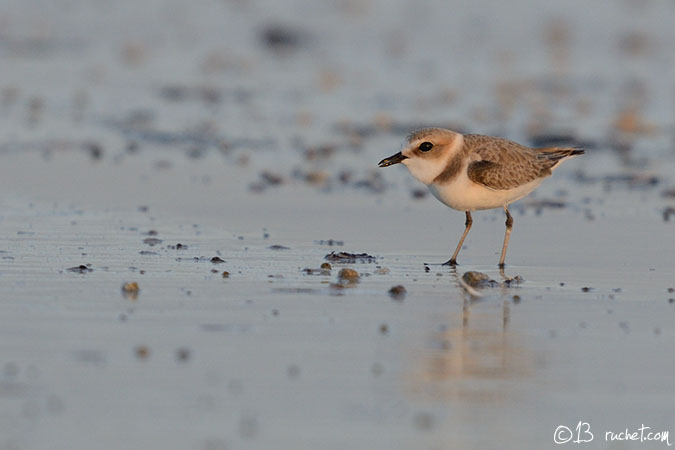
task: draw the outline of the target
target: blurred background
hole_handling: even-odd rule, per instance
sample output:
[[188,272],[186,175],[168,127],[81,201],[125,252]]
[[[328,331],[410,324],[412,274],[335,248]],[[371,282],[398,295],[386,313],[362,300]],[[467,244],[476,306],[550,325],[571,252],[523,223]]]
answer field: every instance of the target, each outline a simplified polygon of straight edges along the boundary
[[[650,0],[585,1],[309,0],[0,0],[0,449],[168,448],[216,450],[240,448],[347,449],[552,448],[555,427],[589,420],[597,439],[583,448],[613,448],[602,439],[606,430],[673,427],[672,347],[675,342],[672,218],[675,204],[675,2]],[[425,267],[425,263],[445,261],[463,229],[464,215],[441,206],[401,167],[379,170],[376,162],[400,150],[408,132],[430,126],[505,137],[532,146],[580,146],[587,154],[565,164],[531,196],[517,203],[507,273],[523,277],[521,286],[497,284],[480,300],[468,298],[457,281],[464,271],[477,270],[499,279],[495,265],[503,234],[502,211],[478,213],[457,271]],[[341,250],[372,255],[346,264],[360,272],[360,282],[345,287],[337,275],[342,263],[319,270],[328,253]],[[405,285],[404,299],[389,297],[391,286]]]
[[586,2],[480,2],[343,0],[309,1],[220,0],[135,2],[4,0],[0,6],[1,153],[82,149],[99,158],[120,160],[137,151],[156,150],[167,158],[198,158],[212,152],[223,156],[214,164],[255,166],[250,172],[236,171],[242,182],[259,191],[280,180],[301,179],[321,189],[350,182],[377,183],[360,169],[399,147],[405,133],[422,126],[439,125],[476,133],[499,135],[533,145],[565,143],[618,152],[627,162],[627,152],[649,140],[649,156],[672,155],[674,102],[673,2],[622,0],[590,5]]

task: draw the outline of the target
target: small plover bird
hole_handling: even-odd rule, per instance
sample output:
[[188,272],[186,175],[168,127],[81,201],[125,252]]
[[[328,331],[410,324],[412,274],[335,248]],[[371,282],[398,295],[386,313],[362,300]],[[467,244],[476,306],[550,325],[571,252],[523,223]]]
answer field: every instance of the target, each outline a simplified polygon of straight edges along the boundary
[[528,195],[564,161],[574,156],[584,154],[584,150],[575,148],[531,148],[503,138],[471,134],[466,135],[442,128],[429,128],[416,131],[409,135],[404,150],[379,162],[379,167],[386,167],[399,163],[404,164],[415,178],[427,185],[434,196],[447,206],[466,213],[465,229],[451,258],[442,265],[456,265],[459,252],[472,224],[471,211],[503,207],[506,215],[506,229],[498,267],[503,268],[513,222],[507,206]]

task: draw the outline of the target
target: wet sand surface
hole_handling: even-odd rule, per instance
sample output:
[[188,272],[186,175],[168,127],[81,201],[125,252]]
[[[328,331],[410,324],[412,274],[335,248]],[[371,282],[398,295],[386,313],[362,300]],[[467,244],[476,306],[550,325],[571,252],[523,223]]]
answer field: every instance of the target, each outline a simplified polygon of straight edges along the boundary
[[[673,5],[628,1],[578,15],[584,1],[542,11],[525,2],[453,9],[441,1],[427,11],[404,2],[225,1],[120,3],[115,8],[94,2],[6,2],[0,14],[0,173],[0,448],[351,449],[552,448],[555,428],[589,421],[596,439],[583,448],[658,448],[665,444],[604,442],[605,431],[637,430],[642,425],[675,432],[674,344],[675,340],[675,176],[672,31]],[[587,154],[566,163],[531,196],[513,205],[514,224],[505,275],[519,280],[505,284],[496,266],[504,230],[503,211],[478,212],[456,269],[431,264],[447,260],[463,229],[464,214],[442,207],[401,167],[377,170],[377,161],[399,150],[406,133],[422,125],[446,125],[465,131],[500,135],[543,147],[559,142],[587,147]],[[467,271],[483,272],[496,281],[472,298],[459,281]],[[343,263],[325,258],[334,251],[372,255]],[[517,31],[505,16],[533,26]]]

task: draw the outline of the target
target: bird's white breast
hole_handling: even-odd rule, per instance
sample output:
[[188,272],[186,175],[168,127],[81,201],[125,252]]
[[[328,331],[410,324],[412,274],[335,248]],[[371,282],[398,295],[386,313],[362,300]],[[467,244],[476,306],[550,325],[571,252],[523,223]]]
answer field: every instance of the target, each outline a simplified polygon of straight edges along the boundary
[[542,179],[537,179],[513,189],[505,190],[491,190],[470,180],[467,175],[466,168],[463,168],[454,178],[447,182],[442,184],[429,184],[428,187],[434,196],[443,203],[454,209],[462,211],[468,211],[498,208],[516,201],[524,197],[530,193],[541,183]]

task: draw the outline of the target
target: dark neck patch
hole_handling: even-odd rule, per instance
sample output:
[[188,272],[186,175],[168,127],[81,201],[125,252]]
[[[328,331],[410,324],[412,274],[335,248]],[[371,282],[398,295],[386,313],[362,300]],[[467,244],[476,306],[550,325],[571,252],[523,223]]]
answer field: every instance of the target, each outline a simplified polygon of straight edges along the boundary
[[458,175],[462,168],[465,156],[463,150],[454,155],[448,163],[445,168],[433,181],[433,183],[438,184],[446,183],[454,178]]

